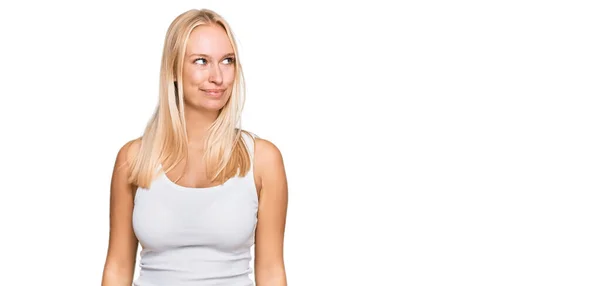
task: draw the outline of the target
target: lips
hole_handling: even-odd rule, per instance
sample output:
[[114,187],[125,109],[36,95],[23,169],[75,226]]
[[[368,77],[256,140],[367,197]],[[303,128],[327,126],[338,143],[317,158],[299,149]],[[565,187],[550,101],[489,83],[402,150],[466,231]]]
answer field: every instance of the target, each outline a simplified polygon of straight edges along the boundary
[[204,93],[210,96],[212,96],[216,97],[222,95],[224,91],[224,89],[201,89]]

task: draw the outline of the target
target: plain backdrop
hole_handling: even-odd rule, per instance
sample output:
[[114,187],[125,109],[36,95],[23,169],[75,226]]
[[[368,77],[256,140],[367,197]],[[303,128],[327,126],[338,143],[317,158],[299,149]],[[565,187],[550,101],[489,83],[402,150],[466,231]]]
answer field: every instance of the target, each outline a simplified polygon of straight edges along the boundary
[[274,143],[283,154],[289,181],[289,205],[285,244],[285,259],[289,285],[464,285],[600,285],[600,134],[600,40],[600,10],[594,1],[508,1],[270,1],[136,1],[8,1],[0,3],[0,153],[0,223],[0,285],[100,285],[108,242],[109,186],[116,153],[124,143],[140,135],[157,102],[159,67],[165,32],[174,17],[189,9],[211,8],[224,16],[230,23],[240,46],[240,59],[245,69],[248,95],[241,126]]

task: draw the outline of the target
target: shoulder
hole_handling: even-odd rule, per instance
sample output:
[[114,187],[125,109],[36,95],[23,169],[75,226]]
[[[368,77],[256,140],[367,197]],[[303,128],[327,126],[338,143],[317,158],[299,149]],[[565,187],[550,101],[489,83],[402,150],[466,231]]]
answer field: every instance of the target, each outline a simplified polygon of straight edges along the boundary
[[266,139],[257,137],[255,140],[255,160],[257,165],[266,166],[272,166],[276,165],[283,164],[283,157],[281,152],[279,148],[272,142]]
[[132,161],[135,157],[139,151],[141,146],[141,137],[126,141],[119,149],[116,160],[116,164],[119,170],[120,169],[128,164],[127,163]]
[[[141,138],[135,138],[137,139],[130,140],[126,142],[120,147],[115,160],[113,172],[112,177],[112,188],[115,193],[125,192],[129,194],[130,192],[134,192],[135,186],[130,180],[132,162],[140,149],[141,145]],[[124,187],[128,185],[128,188]]]
[[255,138],[255,168],[258,176],[261,182],[262,189],[281,189],[277,187],[272,186],[280,186],[285,185],[287,180],[282,152],[281,152],[279,147],[269,140],[262,138]]
[[283,157],[281,150],[277,145],[270,140],[261,137],[254,133],[247,130],[242,130],[242,133],[252,140],[254,152],[254,163],[255,173],[262,182],[266,178],[282,179],[285,175]]

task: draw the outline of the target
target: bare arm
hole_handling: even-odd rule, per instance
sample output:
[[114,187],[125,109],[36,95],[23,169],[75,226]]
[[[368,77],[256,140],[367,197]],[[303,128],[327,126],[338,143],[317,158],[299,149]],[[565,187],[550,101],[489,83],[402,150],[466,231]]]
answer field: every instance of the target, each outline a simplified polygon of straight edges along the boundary
[[133,231],[132,222],[134,187],[128,183],[127,179],[129,167],[127,163],[127,159],[130,154],[140,144],[135,141],[130,141],[119,150],[116,160],[112,176],[110,195],[110,227],[109,240],[107,254],[103,272],[101,286],[131,286],[133,281],[138,243],[138,241]]
[[283,248],[288,199],[288,191],[286,174],[281,153],[277,147],[267,140],[257,138],[255,148],[255,166],[260,179],[260,185],[258,219],[255,243],[255,279],[257,286],[287,286],[287,281],[284,263]]

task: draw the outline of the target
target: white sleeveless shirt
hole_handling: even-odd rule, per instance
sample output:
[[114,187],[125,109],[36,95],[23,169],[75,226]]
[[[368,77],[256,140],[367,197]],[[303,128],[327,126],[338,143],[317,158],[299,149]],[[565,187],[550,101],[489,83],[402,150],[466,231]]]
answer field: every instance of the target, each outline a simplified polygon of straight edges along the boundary
[[[138,188],[135,195],[132,221],[134,232],[142,247],[140,254],[140,273],[133,286],[196,286],[213,285],[246,286],[254,285],[249,275],[254,272],[250,266],[251,254],[250,248],[254,243],[254,236],[257,222],[258,200],[252,163],[250,170],[245,177],[235,176],[219,186],[203,188],[195,188],[180,186],[169,179],[161,168],[158,176],[148,189]],[[254,157],[254,138],[242,133],[252,161]]]

